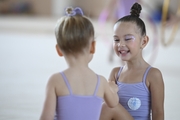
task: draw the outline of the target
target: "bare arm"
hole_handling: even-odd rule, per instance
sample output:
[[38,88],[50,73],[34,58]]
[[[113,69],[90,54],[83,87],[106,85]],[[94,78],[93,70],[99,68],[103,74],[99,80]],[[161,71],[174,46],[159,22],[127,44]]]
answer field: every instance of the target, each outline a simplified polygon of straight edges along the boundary
[[118,88],[116,84],[114,83],[116,82],[111,81],[107,81],[105,78],[101,77],[101,81],[103,82],[104,94],[104,99],[107,105],[111,108],[117,106],[117,105],[119,101],[118,95],[117,94]]
[[[118,87],[115,83],[115,73],[117,70],[117,68],[114,68],[111,72],[108,82],[108,85],[107,82],[104,83],[105,88],[105,92],[104,97],[106,104],[110,107],[115,107],[119,102],[119,98],[117,93],[118,91]],[[106,81],[108,80],[104,80]]]
[[52,76],[48,82],[46,89],[46,96],[43,109],[40,119],[41,120],[53,120],[55,115],[56,101],[55,85],[54,84],[53,78]]
[[152,120],[164,120],[164,84],[161,72],[157,69],[156,68],[152,68],[152,71],[151,69],[150,74],[148,78],[149,84],[150,85],[149,88],[151,93],[151,97],[152,111]]
[[[103,106],[101,114],[101,120],[108,120],[112,119],[119,120],[133,120],[133,118],[124,107],[120,104],[119,105],[119,101],[118,102],[118,104],[112,109],[106,106],[108,105],[104,104],[103,105]],[[116,68],[115,68],[111,71],[110,76],[108,81],[114,83],[115,83],[116,77],[118,72],[120,68],[118,67]],[[113,100],[111,101],[115,103],[115,101]],[[117,98],[118,96],[116,92]],[[119,100],[119,97],[118,99]]]
[[118,67],[117,67],[113,69],[112,70],[109,77],[108,81],[112,81],[116,82],[116,80],[117,74],[120,68]]

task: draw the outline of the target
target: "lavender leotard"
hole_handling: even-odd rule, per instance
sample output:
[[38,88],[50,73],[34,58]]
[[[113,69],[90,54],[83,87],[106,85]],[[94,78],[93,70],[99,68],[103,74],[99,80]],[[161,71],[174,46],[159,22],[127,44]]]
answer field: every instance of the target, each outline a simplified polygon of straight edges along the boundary
[[57,99],[56,117],[55,119],[58,120],[99,120],[101,110],[102,106],[103,99],[97,96],[96,95],[100,83],[100,79],[98,75],[97,76],[97,84],[93,95],[86,96],[78,95],[73,94],[72,90],[68,81],[64,73],[62,71],[61,74],[66,84],[70,94],[66,96],[59,96]]
[[[131,114],[134,119],[135,120],[150,120],[151,118],[151,100],[150,93],[146,85],[146,77],[148,73],[149,69],[150,71],[151,66],[149,66],[146,70],[144,74],[142,82],[130,84],[128,83],[124,83],[117,81],[117,82],[119,88],[118,95],[120,99],[119,103],[123,105],[126,110]],[[119,80],[118,79],[123,68],[122,66],[119,71],[117,76],[117,80]]]

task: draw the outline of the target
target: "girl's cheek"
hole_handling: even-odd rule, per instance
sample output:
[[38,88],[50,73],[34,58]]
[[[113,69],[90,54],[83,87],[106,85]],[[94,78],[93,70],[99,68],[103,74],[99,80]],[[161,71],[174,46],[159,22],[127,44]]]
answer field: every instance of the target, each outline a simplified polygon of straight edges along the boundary
[[115,41],[114,43],[113,41],[113,47],[115,50],[116,45]]
[[130,48],[137,48],[138,46],[138,44],[134,41],[135,42],[131,42],[130,46],[132,47]]
[[116,44],[113,44],[113,46],[112,50],[115,52],[119,51],[118,50],[118,48]]
[[114,43],[113,46],[114,50],[117,50],[118,48],[118,44],[120,43]]

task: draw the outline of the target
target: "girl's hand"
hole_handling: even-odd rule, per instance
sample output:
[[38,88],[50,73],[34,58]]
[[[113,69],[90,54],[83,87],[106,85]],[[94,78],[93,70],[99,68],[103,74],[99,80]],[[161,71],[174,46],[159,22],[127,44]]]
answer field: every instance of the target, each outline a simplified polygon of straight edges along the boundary
[[116,83],[115,85],[115,81],[108,81],[109,86],[112,91],[116,93],[117,93],[119,89],[117,85]]

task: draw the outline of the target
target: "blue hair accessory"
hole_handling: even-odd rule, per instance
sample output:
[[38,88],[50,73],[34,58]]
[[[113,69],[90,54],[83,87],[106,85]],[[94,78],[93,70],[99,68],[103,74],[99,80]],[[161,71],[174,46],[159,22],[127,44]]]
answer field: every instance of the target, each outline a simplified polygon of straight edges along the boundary
[[68,7],[67,9],[66,7],[66,15],[69,16],[82,15],[83,16],[84,15],[82,9],[78,7],[77,6],[74,10],[72,7]]

